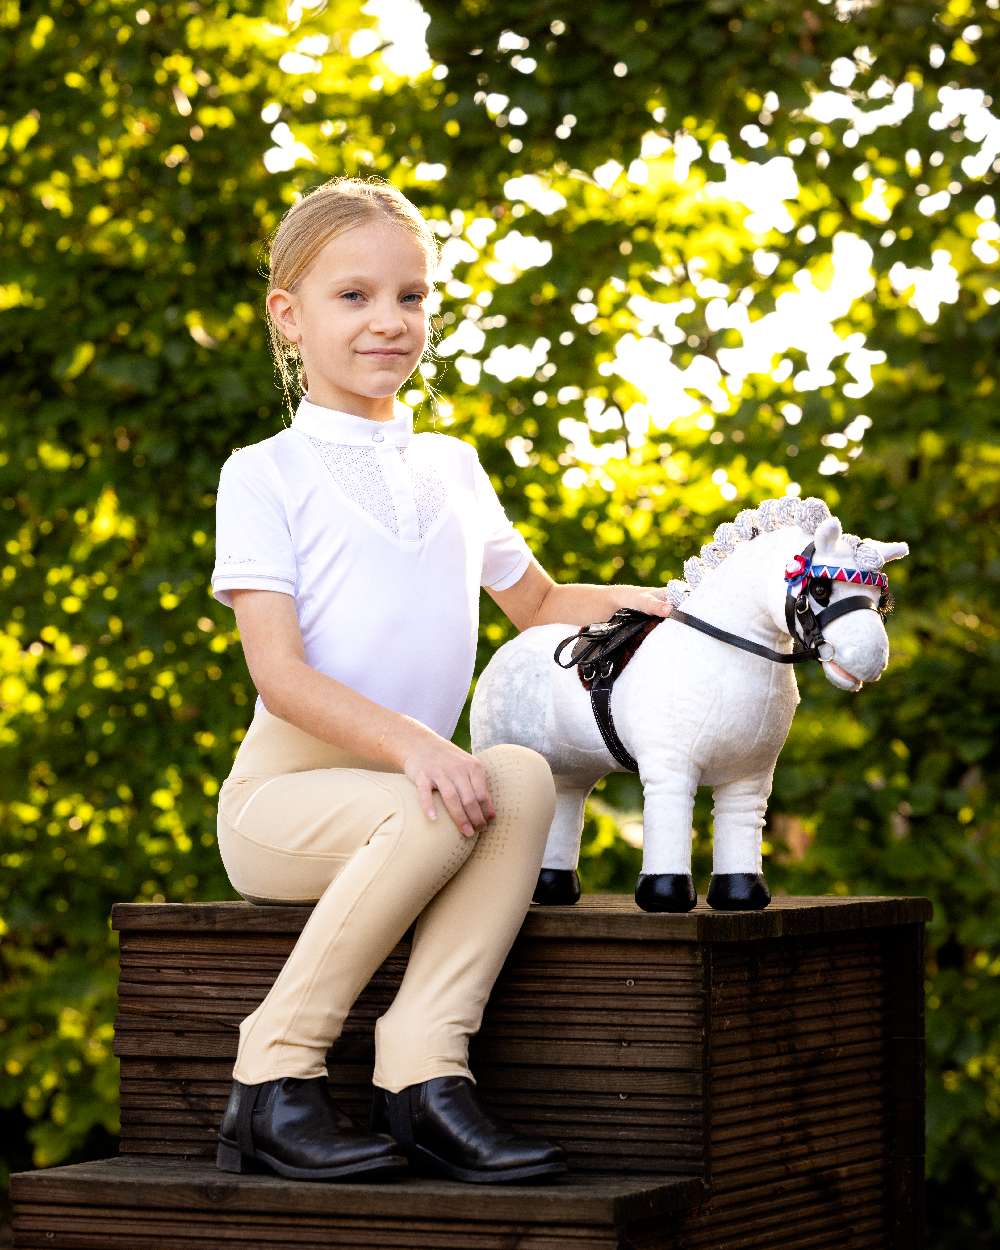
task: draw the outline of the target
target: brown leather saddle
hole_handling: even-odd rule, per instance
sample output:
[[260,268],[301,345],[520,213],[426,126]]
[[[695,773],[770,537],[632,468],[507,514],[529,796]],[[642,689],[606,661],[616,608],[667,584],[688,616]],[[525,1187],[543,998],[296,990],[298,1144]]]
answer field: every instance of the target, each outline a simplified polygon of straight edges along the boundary
[[[650,631],[667,618],[628,608],[619,608],[608,620],[587,625],[577,633],[561,640],[554,654],[555,663],[566,669],[576,665],[581,683],[590,691],[592,705],[597,725],[608,748],[617,761],[630,771],[638,772],[637,762],[621,741],[614,726],[610,708],[610,692],[614,682]],[[560,660],[560,653],[571,640],[575,643],[568,662]]]

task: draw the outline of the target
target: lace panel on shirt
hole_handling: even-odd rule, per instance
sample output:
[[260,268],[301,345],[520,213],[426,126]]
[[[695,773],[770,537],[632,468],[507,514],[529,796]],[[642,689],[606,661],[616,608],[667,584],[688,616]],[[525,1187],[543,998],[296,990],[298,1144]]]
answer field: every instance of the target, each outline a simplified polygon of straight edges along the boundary
[[[340,489],[360,508],[396,537],[399,533],[398,517],[390,488],[383,471],[379,451],[372,447],[335,443],[307,435]],[[447,498],[446,487],[434,467],[424,465],[414,466],[408,456],[409,447],[397,446],[403,464],[410,477],[418,523],[418,537],[422,540],[437,518]]]
[[410,448],[401,446],[397,448],[409,471],[414,485],[415,506],[418,518],[419,536],[421,540],[434,523],[447,499],[447,492],[444,484],[436,470],[429,466],[413,467],[406,456]]

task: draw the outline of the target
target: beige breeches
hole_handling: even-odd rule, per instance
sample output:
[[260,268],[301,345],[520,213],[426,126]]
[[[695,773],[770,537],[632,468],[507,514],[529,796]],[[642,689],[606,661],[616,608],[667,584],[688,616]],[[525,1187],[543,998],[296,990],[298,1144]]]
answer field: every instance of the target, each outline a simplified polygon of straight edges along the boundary
[[481,834],[463,837],[434,790],[435,821],[424,812],[414,783],[402,772],[381,771],[261,709],[257,712],[219,794],[218,843],[224,867],[235,890],[252,903],[316,903],[294,947],[264,1000],[242,1023],[233,1077],[248,1084],[290,1075],[308,1077],[326,1074],[326,1057],[359,993],[416,919],[409,961],[394,1002],[376,1022],[374,1084],[392,1091],[441,1075],[473,1076],[468,1067],[468,1039],[478,1030],[490,991],[529,908],[555,806],[555,788],[548,762],[537,752],[516,744],[495,745],[479,753],[496,814]]

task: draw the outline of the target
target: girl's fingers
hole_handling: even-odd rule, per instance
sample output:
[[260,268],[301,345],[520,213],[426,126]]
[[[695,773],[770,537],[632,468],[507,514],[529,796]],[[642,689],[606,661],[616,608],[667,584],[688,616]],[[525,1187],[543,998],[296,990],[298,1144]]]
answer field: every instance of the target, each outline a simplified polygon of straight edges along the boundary
[[487,819],[471,782],[467,776],[461,790],[461,800],[469,820],[474,828],[480,829],[486,826]]
[[421,804],[429,818],[433,820],[437,820],[437,814],[435,805],[433,801],[433,794],[432,785],[429,779],[425,777],[417,782],[418,797]]
[[466,836],[473,836],[475,832],[465,811],[463,803],[456,786],[449,777],[443,776],[435,783],[449,814],[460,831]]
[[473,773],[470,777],[474,792],[481,809],[487,820],[495,819],[495,811],[489,791],[485,775],[485,769],[481,774]]

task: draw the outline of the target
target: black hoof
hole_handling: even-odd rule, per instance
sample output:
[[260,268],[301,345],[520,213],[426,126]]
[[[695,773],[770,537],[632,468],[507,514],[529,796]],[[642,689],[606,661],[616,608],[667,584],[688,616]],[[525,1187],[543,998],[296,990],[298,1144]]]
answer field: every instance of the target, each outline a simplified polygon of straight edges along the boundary
[[649,912],[687,912],[696,906],[698,900],[691,874],[639,874],[635,890],[635,901],[642,910]]
[[571,905],[577,902],[581,894],[580,880],[576,870],[551,869],[541,868],[532,899],[534,903],[553,905]]
[[714,909],[751,911],[762,910],[770,903],[771,897],[764,875],[751,873],[733,873],[712,875],[707,897],[707,904]]

